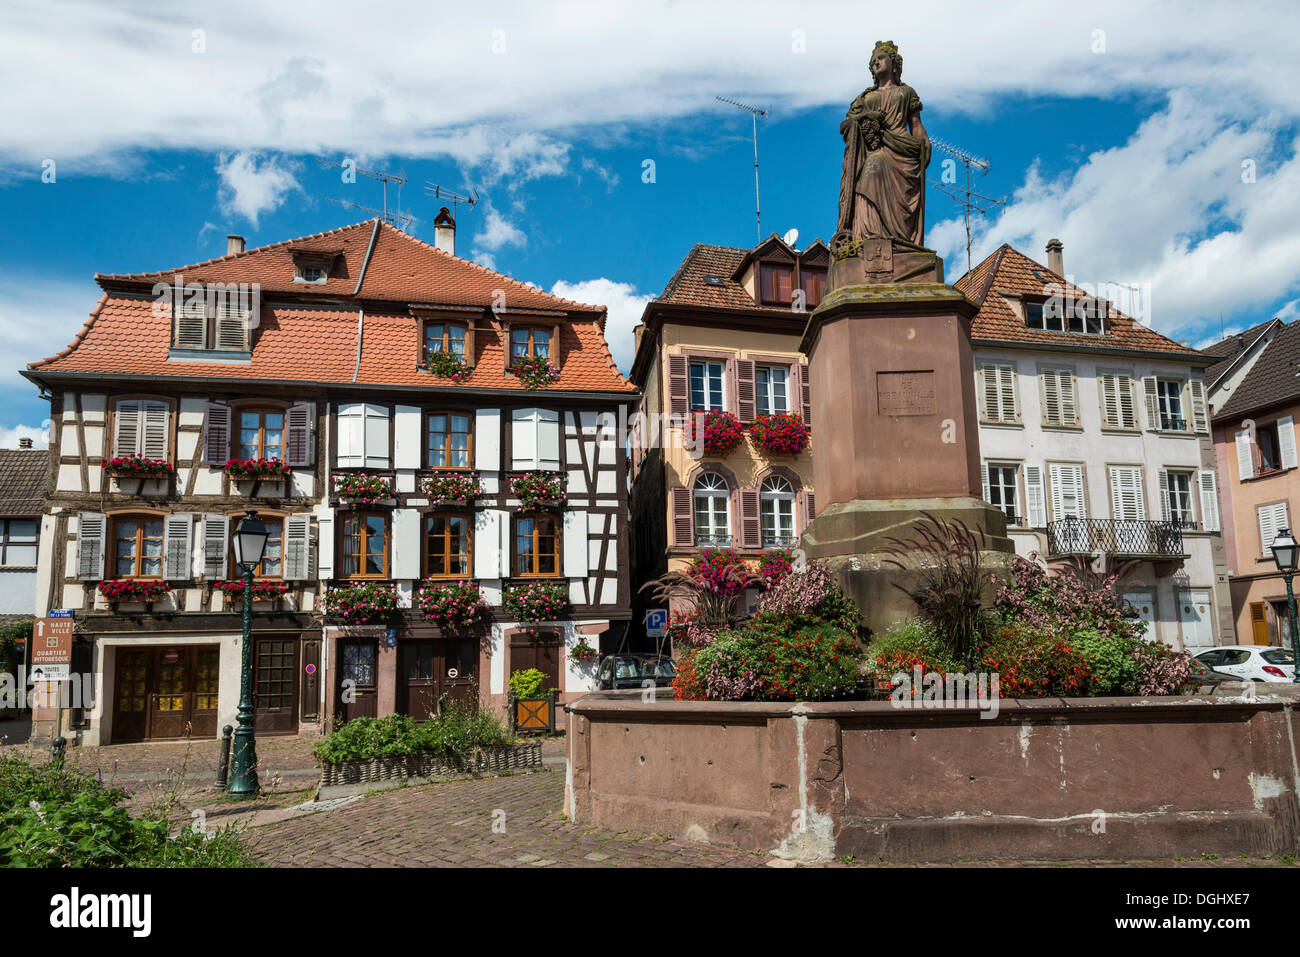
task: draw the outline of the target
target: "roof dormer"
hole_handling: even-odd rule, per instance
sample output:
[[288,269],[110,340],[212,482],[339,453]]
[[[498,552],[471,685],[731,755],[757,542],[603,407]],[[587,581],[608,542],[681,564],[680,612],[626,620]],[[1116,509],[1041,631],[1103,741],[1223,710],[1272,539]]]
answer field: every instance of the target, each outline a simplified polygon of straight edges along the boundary
[[293,283],[323,285],[328,281],[336,260],[343,256],[343,249],[335,245],[324,246],[310,243],[292,244],[288,247],[294,264]]

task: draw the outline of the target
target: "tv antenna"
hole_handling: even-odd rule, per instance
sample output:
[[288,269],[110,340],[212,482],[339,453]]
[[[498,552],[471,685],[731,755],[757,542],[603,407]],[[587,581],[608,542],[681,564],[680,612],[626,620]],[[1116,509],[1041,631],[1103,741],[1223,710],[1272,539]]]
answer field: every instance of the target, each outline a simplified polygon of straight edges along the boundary
[[723,96],[716,96],[715,99],[738,108],[751,114],[753,134],[756,203],[757,242],[761,242],[762,238],[761,223],[761,213],[759,199],[759,166],[757,140],[757,117],[765,117],[769,114],[767,110],[748,105]]
[[451,201],[453,206],[453,218],[458,218],[458,205],[463,204],[472,207],[478,204],[480,196],[476,188],[473,192],[473,196],[459,194],[429,181],[425,181],[425,193],[437,199]]
[[931,138],[932,144],[955,157],[963,164],[965,171],[965,189],[957,189],[933,179],[928,179],[928,183],[948,195],[963,207],[966,233],[966,247],[969,271],[971,267],[971,250],[972,246],[971,225],[971,214],[973,210],[985,216],[989,210],[972,199],[974,197],[993,206],[1005,206],[1005,197],[999,199],[981,194],[971,189],[972,169],[978,169],[982,175],[987,175],[990,167],[989,161],[938,139]]
[[[383,209],[377,209],[342,199],[326,198],[332,202],[378,215],[391,224],[401,227],[409,226],[413,221],[413,216],[401,213],[400,208],[400,197],[401,187],[406,184],[407,178],[402,175],[361,168],[350,162],[341,163],[318,159],[321,166],[328,167],[341,168],[377,181],[382,184],[383,200]],[[396,211],[390,211],[388,204],[388,191],[390,183],[396,187]]]

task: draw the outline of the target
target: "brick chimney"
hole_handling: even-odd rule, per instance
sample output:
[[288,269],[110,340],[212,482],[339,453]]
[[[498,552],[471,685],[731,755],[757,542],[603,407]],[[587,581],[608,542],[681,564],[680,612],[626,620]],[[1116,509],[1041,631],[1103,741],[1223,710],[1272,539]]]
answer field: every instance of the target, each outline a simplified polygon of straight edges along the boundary
[[1047,263],[1049,269],[1064,278],[1063,255],[1063,244],[1059,239],[1053,238],[1047,242],[1046,249],[1048,258]]
[[245,248],[245,239],[241,235],[227,235],[227,256],[239,254],[243,252]]
[[33,441],[31,437],[24,436],[19,438],[19,448],[24,450],[33,448]]
[[435,247],[455,256],[455,243],[456,223],[447,207],[442,206],[434,221]]

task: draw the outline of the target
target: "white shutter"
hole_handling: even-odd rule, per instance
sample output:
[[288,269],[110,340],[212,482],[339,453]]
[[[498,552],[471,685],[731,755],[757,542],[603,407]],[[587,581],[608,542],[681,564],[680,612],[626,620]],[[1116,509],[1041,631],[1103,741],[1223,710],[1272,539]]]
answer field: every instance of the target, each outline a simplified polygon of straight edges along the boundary
[[77,577],[82,580],[101,580],[104,576],[104,560],[107,520],[103,513],[83,513],[78,515],[77,552]]
[[317,522],[318,526],[317,547],[317,572],[320,579],[325,580],[333,578],[334,574],[334,558],[336,549],[334,535],[334,511],[329,508],[323,508],[319,514]]
[[1147,429],[1151,431],[1158,431],[1160,424],[1156,377],[1152,376],[1147,376],[1142,378],[1147,422]]
[[1057,521],[1071,517],[1081,519],[1087,518],[1083,497],[1083,466],[1054,464],[1049,467],[1052,502],[1053,520]]
[[392,577],[396,579],[415,580],[421,578],[420,570],[420,513],[414,509],[396,509],[393,514],[392,531]]
[[283,580],[288,581],[297,581],[309,579],[311,567],[311,516],[307,512],[288,516],[284,521],[283,538]]
[[473,559],[474,563],[474,576],[479,579],[495,579],[503,577],[502,568],[502,524],[507,514],[499,510],[484,510],[476,513],[475,520]]
[[1261,555],[1269,556],[1272,543],[1278,532],[1283,528],[1289,528],[1286,502],[1271,505],[1261,506],[1257,510],[1259,520],[1261,543]]
[[1028,525],[1032,528],[1044,528],[1047,524],[1042,466],[1026,464],[1024,469],[1026,488],[1026,504]]
[[1119,426],[1123,428],[1137,428],[1134,404],[1133,381],[1129,376],[1116,376],[1115,380],[1118,400]]
[[537,409],[513,409],[512,414],[512,427],[511,468],[515,470],[532,470],[537,468]]
[[1204,531],[1216,532],[1221,530],[1218,496],[1217,491],[1217,478],[1215,470],[1200,470],[1199,475],[1199,481],[1202,521]]
[[983,490],[983,497],[985,502],[991,503],[990,494],[990,489],[988,465],[986,462],[981,462],[981,470]]
[[537,412],[537,468],[544,470],[560,470],[560,416],[556,410],[540,409]]
[[1193,379],[1188,382],[1188,389],[1191,401],[1193,427],[1195,432],[1205,434],[1209,432],[1204,383],[1200,380]]
[[1044,424],[1061,424],[1061,405],[1059,381],[1055,370],[1046,370],[1040,373],[1042,408],[1042,412]]
[[474,453],[474,467],[481,472],[494,472],[500,470],[501,413],[499,409],[478,409],[475,414]]
[[1239,477],[1240,481],[1252,478],[1254,474],[1253,462],[1252,435],[1248,428],[1237,432],[1234,439],[1237,457]]
[[364,465],[369,468],[389,468],[389,409],[385,406],[367,403],[364,407],[365,411],[364,440]]
[[1276,422],[1281,462],[1282,469],[1297,468],[1297,454],[1293,416],[1279,417]]
[[1114,466],[1110,469],[1113,518],[1122,521],[1141,521],[1145,519],[1142,473],[1140,467]]
[[141,400],[126,400],[116,403],[115,409],[114,456],[124,457],[138,454],[140,446]]
[[998,366],[998,374],[1001,408],[1004,421],[1017,421],[1019,417],[1016,368],[1012,365],[1007,364]]
[[585,577],[588,573],[589,550],[588,545],[588,513],[584,509],[564,512],[563,535],[563,574],[567,577]]
[[336,463],[338,468],[358,468],[364,466],[364,425],[365,405],[360,403],[349,403],[339,405],[336,415],[337,441]]
[[1159,492],[1161,520],[1166,522],[1170,521],[1172,517],[1169,505],[1169,474],[1167,470],[1161,469],[1158,474],[1159,476]]
[[993,366],[988,364],[979,364],[976,371],[977,381],[977,408],[979,420],[992,420],[996,409],[995,391],[994,386]]
[[175,346],[184,349],[205,349],[207,345],[207,325],[206,304],[200,301],[182,303],[176,321]]
[[244,351],[248,349],[246,312],[237,304],[233,305],[224,303],[216,306],[216,349]]
[[210,580],[224,579],[228,573],[229,517],[224,515],[208,514],[203,516],[202,525],[203,578]]
[[142,422],[140,452],[145,458],[168,460],[170,407],[165,403],[145,400],[142,404]]
[[193,516],[188,513],[168,515],[165,521],[163,579],[184,581],[192,578],[192,550]]
[[423,449],[422,410],[417,406],[397,405],[395,410],[394,433],[395,438],[394,465],[396,469],[418,469],[423,466],[422,455]]
[[1097,378],[1103,425],[1111,427],[1121,427],[1118,392],[1118,377],[1112,374],[1101,374]]
[[1060,386],[1061,408],[1061,421],[1063,425],[1074,425],[1078,422],[1075,375],[1071,370],[1059,370],[1058,375]]

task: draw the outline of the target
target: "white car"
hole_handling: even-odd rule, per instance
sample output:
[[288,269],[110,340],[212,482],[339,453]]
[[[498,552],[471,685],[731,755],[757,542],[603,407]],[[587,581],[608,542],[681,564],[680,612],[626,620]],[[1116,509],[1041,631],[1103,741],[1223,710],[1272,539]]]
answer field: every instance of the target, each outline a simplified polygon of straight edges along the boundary
[[1268,682],[1288,682],[1294,679],[1294,659],[1291,651],[1278,646],[1233,645],[1216,647],[1193,657],[1213,670],[1241,679]]

